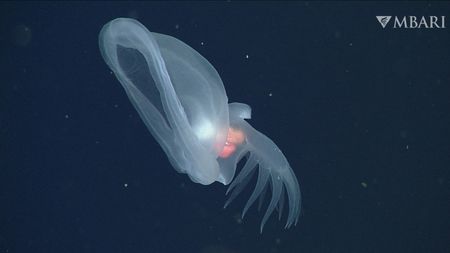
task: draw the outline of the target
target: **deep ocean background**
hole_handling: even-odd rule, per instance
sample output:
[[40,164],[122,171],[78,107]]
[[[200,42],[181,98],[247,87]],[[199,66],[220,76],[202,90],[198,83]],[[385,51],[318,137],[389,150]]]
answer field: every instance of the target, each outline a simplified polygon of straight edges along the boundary
[[[197,252],[201,253],[328,252],[450,252],[450,2],[368,2],[278,2],[116,2],[0,2],[0,252],[56,252]],[[254,206],[242,221],[240,213],[251,191],[251,186],[228,209],[223,209],[226,187],[218,183],[204,186],[191,182],[186,175],[176,173],[132,106],[122,88],[101,57],[98,46],[98,34],[103,25],[116,17],[135,17],[151,31],[175,36],[197,50],[217,69],[224,83],[230,102],[243,102],[252,106],[253,114],[250,123],[277,143],[288,159],[299,180],[303,198],[303,210],[297,226],[288,230],[272,215],[262,234],[258,232],[262,216]],[[375,15],[447,16],[447,29],[382,29]]]

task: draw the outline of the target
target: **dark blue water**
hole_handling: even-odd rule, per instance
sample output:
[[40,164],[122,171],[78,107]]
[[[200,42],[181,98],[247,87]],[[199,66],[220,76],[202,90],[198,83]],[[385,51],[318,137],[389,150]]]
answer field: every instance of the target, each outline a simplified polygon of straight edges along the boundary
[[[0,9],[0,252],[193,252],[208,253],[237,252],[450,252],[450,3],[234,3],[3,3]],[[221,75],[230,100],[250,104],[253,110],[252,125],[272,138],[284,152],[299,179],[303,197],[303,210],[297,226],[288,230],[273,215],[260,235],[259,226],[262,215],[253,207],[242,222],[238,217],[252,187],[227,209],[223,209],[226,187],[217,183],[207,186],[192,183],[186,175],[175,173],[164,153],[145,127],[122,88],[101,57],[98,47],[98,33],[104,24],[117,17],[135,17],[152,31],[171,35],[190,45],[211,62]],[[393,19],[384,30],[376,20],[376,15],[446,16],[446,29],[393,29]]]

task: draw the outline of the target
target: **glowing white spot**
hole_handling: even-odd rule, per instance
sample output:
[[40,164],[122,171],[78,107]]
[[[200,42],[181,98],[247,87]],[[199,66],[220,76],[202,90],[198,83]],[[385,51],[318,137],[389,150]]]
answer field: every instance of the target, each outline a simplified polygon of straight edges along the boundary
[[213,126],[210,121],[206,120],[203,121],[195,127],[195,133],[197,137],[201,140],[208,139],[212,137],[215,131],[214,130]]

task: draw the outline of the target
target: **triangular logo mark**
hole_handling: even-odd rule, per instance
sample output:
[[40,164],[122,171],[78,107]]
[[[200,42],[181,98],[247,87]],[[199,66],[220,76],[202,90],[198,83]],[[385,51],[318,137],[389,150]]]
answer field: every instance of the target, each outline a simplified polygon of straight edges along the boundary
[[391,17],[392,16],[376,16],[377,19],[383,28],[385,28],[388,22],[390,21]]

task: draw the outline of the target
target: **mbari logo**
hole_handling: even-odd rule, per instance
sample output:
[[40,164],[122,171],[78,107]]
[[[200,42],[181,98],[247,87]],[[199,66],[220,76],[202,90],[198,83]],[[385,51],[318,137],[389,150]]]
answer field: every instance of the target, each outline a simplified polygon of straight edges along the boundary
[[[415,16],[406,16],[400,17],[394,16],[393,23],[392,21],[390,27],[395,28],[399,28],[418,29],[422,28],[429,29],[441,29],[446,28],[445,20],[445,16],[423,16],[419,17]],[[383,29],[386,28],[392,17],[393,16],[375,16]]]
[[385,28],[388,22],[390,21],[391,17],[392,16],[376,16],[376,17],[383,28]]

